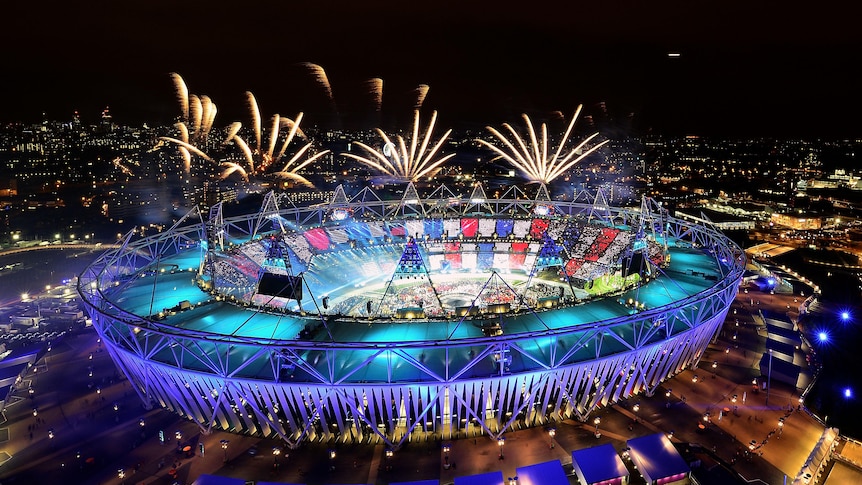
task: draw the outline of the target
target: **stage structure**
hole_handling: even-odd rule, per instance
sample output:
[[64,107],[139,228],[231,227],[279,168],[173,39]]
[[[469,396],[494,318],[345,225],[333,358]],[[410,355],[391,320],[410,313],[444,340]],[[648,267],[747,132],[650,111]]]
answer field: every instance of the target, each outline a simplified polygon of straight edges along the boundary
[[465,199],[442,186],[423,198],[410,183],[399,200],[382,200],[368,188],[351,198],[338,186],[329,204],[305,207],[270,192],[258,213],[225,218],[220,206],[191,212],[162,234],[134,241],[130,232],[119,247],[102,254],[80,277],[78,287],[94,325],[115,362],[147,405],[164,407],[197,423],[205,431],[215,428],[262,437],[279,437],[292,447],[307,440],[381,442],[395,448],[410,440],[487,436],[495,439],[514,427],[537,426],[565,418],[587,419],[592,411],[638,393],[651,393],[666,379],[696,363],[721,326],[744,272],[743,251],[712,227],[675,219],[649,198],[636,208],[611,207],[602,194],[580,194],[571,202],[552,201],[543,186],[533,198],[515,186],[497,199],[487,198],[480,185]]

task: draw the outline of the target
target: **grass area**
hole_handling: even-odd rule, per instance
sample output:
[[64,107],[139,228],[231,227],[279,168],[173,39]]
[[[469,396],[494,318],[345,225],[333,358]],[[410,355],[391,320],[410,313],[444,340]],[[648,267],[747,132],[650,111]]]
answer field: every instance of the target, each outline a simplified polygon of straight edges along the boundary
[[589,288],[585,288],[585,291],[593,297],[618,291],[626,287],[636,284],[640,278],[640,274],[632,274],[625,278],[619,275],[603,276],[594,280]]

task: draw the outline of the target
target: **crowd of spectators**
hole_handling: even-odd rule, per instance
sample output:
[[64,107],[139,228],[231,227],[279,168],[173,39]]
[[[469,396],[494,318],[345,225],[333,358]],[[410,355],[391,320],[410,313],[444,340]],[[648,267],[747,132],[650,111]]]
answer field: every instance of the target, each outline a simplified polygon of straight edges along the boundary
[[[562,270],[572,283],[580,287],[594,279],[612,273],[634,242],[635,234],[629,230],[589,221],[537,218],[519,219],[451,218],[366,222],[355,220],[329,227],[321,227],[284,235],[283,240],[288,249],[282,257],[292,259],[294,273],[303,275],[313,295],[333,294],[345,288],[345,283],[362,284],[378,280],[385,281],[394,273],[398,259],[404,249],[403,238],[415,232],[421,245],[427,271],[530,271],[542,246],[537,240],[546,238],[557,246],[559,255],[565,259]],[[220,290],[248,301],[267,258],[266,241],[242,245],[229,260],[216,260],[217,286]],[[405,307],[422,307],[428,316],[443,313],[436,295],[413,285],[385,297],[374,314],[387,315]],[[333,303],[329,313],[365,316],[367,312],[367,297],[350,297]],[[456,283],[463,286],[460,291],[476,291],[478,306],[516,301],[511,290],[496,292],[494,297],[478,294],[482,287],[469,288],[470,283]],[[651,241],[648,244],[649,260],[658,265],[665,257],[661,245]],[[544,288],[536,286],[525,297],[536,300],[555,296],[553,286],[544,294]],[[440,233],[440,238],[425,239],[430,231]],[[465,226],[472,237],[464,237]],[[448,291],[444,288],[437,288],[441,294]]]

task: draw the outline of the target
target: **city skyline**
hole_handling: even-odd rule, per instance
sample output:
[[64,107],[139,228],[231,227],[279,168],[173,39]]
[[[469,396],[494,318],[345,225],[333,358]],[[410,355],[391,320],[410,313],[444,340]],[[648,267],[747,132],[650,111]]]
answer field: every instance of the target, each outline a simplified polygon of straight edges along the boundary
[[[363,90],[368,79],[384,79],[383,113],[404,122],[412,118],[411,93],[420,83],[431,86],[424,108],[438,111],[444,126],[481,126],[516,121],[521,113],[570,112],[582,102],[588,115],[605,109],[627,135],[642,133],[792,136],[852,136],[857,132],[855,114],[862,105],[851,74],[853,57],[861,41],[852,35],[851,16],[838,11],[811,11],[795,5],[725,3],[720,10],[678,2],[647,6],[628,1],[613,5],[550,5],[509,10],[492,4],[407,6],[393,2],[353,5],[234,6],[220,2],[174,6],[160,1],[126,5],[90,5],[86,10],[54,2],[10,7],[10,16],[21,19],[0,34],[9,72],[0,101],[0,121],[27,121],[69,118],[76,109],[86,120],[108,105],[117,120],[124,123],[168,123],[177,113],[168,73],[180,72],[196,92],[206,93],[219,103],[221,127],[244,116],[244,91],[253,91],[267,108],[280,113],[306,112],[308,126],[332,124],[332,118],[364,121],[373,111]],[[325,68],[333,87],[335,105],[328,104],[301,63],[310,61]]]

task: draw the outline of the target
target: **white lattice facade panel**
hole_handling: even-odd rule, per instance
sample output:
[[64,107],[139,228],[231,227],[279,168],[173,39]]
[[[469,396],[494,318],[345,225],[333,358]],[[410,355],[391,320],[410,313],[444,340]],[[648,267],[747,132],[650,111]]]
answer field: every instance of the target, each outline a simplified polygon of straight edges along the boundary
[[460,256],[462,257],[461,264],[462,268],[467,269],[475,269],[477,266],[477,261],[478,255],[474,251],[469,253],[464,253]]
[[428,257],[429,263],[429,269],[434,271],[442,269],[442,263],[445,257],[441,254],[433,254]]
[[448,236],[448,238],[457,238],[461,232],[461,223],[460,219],[443,219],[443,226],[444,234]]
[[559,239],[563,234],[569,222],[562,220],[555,220],[550,223],[548,228],[547,233],[550,238],[555,241]]
[[417,238],[421,238],[424,234],[424,222],[421,220],[410,220],[406,222],[405,228],[408,235]]
[[368,227],[372,238],[381,238],[386,235],[385,226],[384,222],[376,221],[372,221],[367,223],[367,227]]
[[197,422],[237,432],[281,437],[294,444],[307,439],[343,439],[380,440],[396,444],[406,436],[406,430],[413,427],[448,438],[472,436],[483,432],[500,434],[517,422],[527,425],[539,425],[563,417],[583,418],[597,407],[605,406],[634,394],[651,391],[667,377],[695,364],[720,326],[724,315],[720,315],[671,340],[620,355],[547,370],[456,382],[430,384],[350,385],[302,384],[239,380],[183,371],[164,365],[157,365],[123,351],[113,354],[134,385],[161,405]]
[[514,221],[514,226],[512,232],[517,238],[522,239],[526,237],[529,233],[531,224],[531,220],[524,220],[520,219]]
[[326,232],[332,243],[337,244],[343,244],[347,243],[350,238],[348,234],[344,229],[336,228],[329,228]]
[[501,269],[510,269],[509,259],[509,255],[505,253],[494,253],[494,260],[493,264],[494,268]]
[[485,237],[492,237],[496,230],[496,219],[480,219],[478,223],[478,232],[480,236]]
[[289,249],[293,251],[300,260],[305,263],[308,263],[314,255],[308,242],[305,238],[298,234],[288,236],[284,237]]

